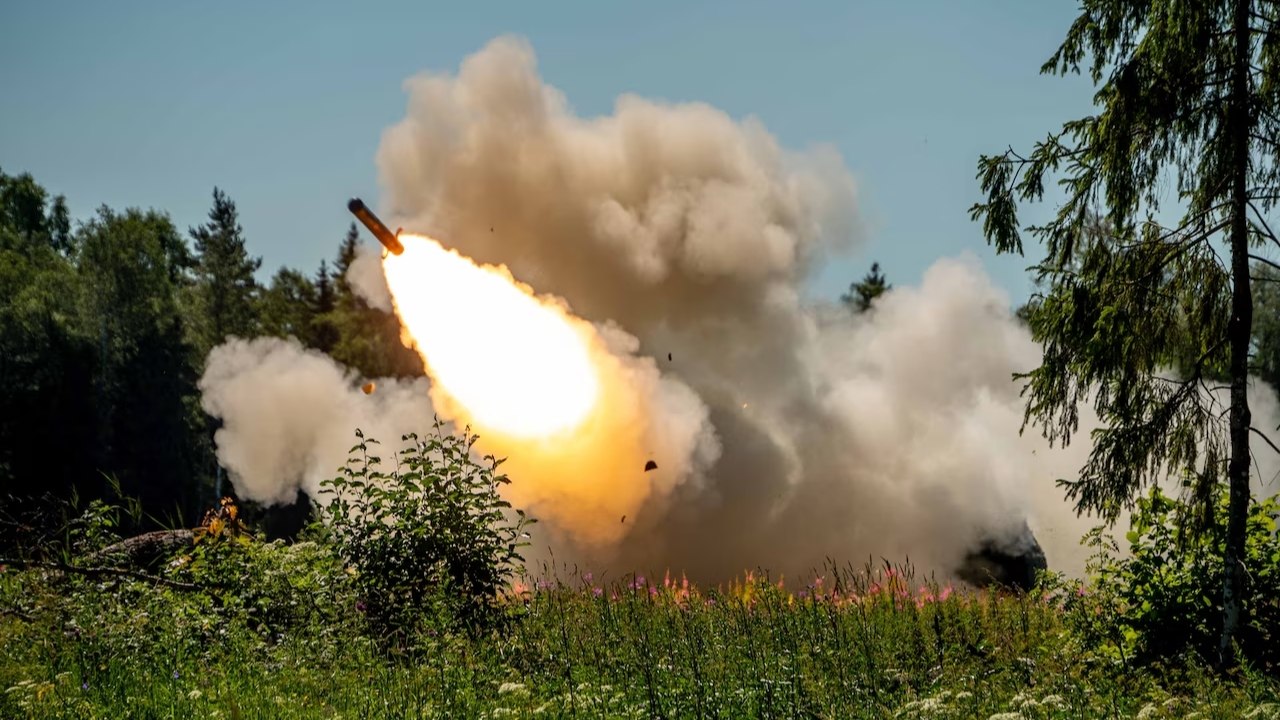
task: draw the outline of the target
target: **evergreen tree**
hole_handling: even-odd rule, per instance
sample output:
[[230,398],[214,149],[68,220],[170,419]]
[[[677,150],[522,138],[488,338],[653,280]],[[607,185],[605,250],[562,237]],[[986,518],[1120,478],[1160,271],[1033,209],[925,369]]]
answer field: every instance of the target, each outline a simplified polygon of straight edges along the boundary
[[331,274],[327,267],[327,261],[322,259],[316,276],[315,285],[316,290],[313,310],[311,315],[313,347],[327,354],[332,352],[339,340],[339,332],[334,323],[334,312],[336,305],[336,298]]
[[848,292],[841,296],[841,301],[856,313],[864,313],[871,309],[874,300],[893,287],[887,283],[885,276],[881,273],[879,263],[873,262],[870,272],[859,282],[851,284]]
[[330,353],[335,360],[356,370],[366,377],[410,377],[425,374],[420,356],[402,343],[402,328],[397,315],[370,306],[350,285],[349,272],[359,252],[360,237],[357,229],[353,222],[340,244],[334,272],[334,308],[330,316],[338,338]]
[[225,341],[228,336],[250,337],[257,334],[257,319],[256,306],[259,287],[254,275],[262,261],[248,255],[235,204],[225,193],[215,187],[213,194],[214,201],[207,224],[188,230],[194,242],[196,261],[192,291],[194,311],[192,326],[193,342],[201,362],[211,349]]
[[295,337],[307,347],[314,346],[315,327],[313,322],[317,301],[317,289],[308,278],[296,270],[281,268],[273,277],[269,287],[263,291],[260,297],[260,324],[262,333],[279,337]]
[[[1152,483],[1171,472],[1182,475],[1202,523],[1209,522],[1216,483],[1226,482],[1229,492],[1222,586],[1220,662],[1233,661],[1232,645],[1248,615],[1240,600],[1246,579],[1245,532],[1249,503],[1251,413],[1246,396],[1253,309],[1249,266],[1252,247],[1280,243],[1264,219],[1280,195],[1280,143],[1280,31],[1275,4],[1251,0],[1085,0],[1062,45],[1042,67],[1045,73],[1079,73],[1083,63],[1098,89],[1095,114],[1067,123],[1024,156],[1012,150],[980,159],[978,175],[987,198],[971,211],[998,252],[1023,252],[1016,204],[1043,199],[1046,177],[1061,170],[1065,199],[1053,220],[1028,230],[1044,244],[1047,257],[1036,268],[1048,291],[1030,317],[1031,332],[1044,346],[1043,364],[1028,375],[1028,420],[1041,424],[1048,438],[1066,443],[1078,427],[1078,404],[1090,400],[1104,426],[1079,477],[1063,484],[1078,507],[1113,519]],[[1090,209],[1099,203],[1105,208],[1106,232],[1086,243]],[[1197,350],[1179,378],[1169,378],[1163,369],[1190,348]],[[1205,379],[1222,373],[1230,397],[1209,390]],[[1162,192],[1174,190],[1172,205]]]

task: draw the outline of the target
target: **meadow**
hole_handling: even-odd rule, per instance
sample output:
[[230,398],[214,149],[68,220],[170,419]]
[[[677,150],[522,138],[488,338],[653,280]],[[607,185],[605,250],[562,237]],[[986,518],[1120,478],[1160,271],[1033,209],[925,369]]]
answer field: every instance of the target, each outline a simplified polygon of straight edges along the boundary
[[40,569],[0,573],[5,611],[0,623],[0,718],[345,718],[524,717],[911,718],[1280,718],[1280,682],[1245,668],[1224,679],[1190,656],[1162,664],[1137,664],[1106,638],[1108,600],[1066,581],[1028,595],[960,589],[912,578],[909,569],[887,565],[825,569],[799,589],[752,572],[726,587],[702,591],[682,579],[633,577],[600,583],[587,572],[544,573],[517,581],[496,606],[496,620],[465,628],[427,607],[412,640],[392,645],[369,636],[358,600],[326,574],[318,544],[261,543],[237,548],[244,586],[223,595],[176,589],[133,578],[88,579]]

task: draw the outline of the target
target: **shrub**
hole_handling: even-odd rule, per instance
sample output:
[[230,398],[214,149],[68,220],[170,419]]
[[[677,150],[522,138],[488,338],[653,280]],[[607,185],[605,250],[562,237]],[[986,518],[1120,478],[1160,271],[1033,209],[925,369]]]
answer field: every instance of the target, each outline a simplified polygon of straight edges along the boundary
[[395,458],[395,467],[389,472],[381,471],[382,458],[372,453],[377,441],[356,431],[359,442],[351,449],[349,461],[339,476],[322,484],[320,517],[337,552],[352,573],[364,613],[379,636],[389,640],[412,633],[416,622],[429,621],[433,611],[472,623],[486,616],[499,592],[521,568],[526,525],[531,522],[522,511],[514,510],[499,494],[499,487],[511,481],[497,470],[502,461],[489,455],[477,460],[472,452],[477,437],[465,431],[461,436],[446,432],[438,420],[429,436],[404,435],[405,447]]
[[[1209,660],[1216,657],[1221,627],[1223,559],[1226,519],[1226,493],[1220,489],[1213,520],[1203,533],[1180,532],[1177,528],[1188,527],[1190,507],[1155,490],[1138,502],[1127,537],[1129,557],[1120,557],[1118,544],[1097,530],[1088,539],[1099,550],[1089,568],[1100,605],[1092,605],[1094,613],[1113,626],[1120,649],[1137,662],[1148,662],[1192,651]],[[1266,668],[1280,664],[1280,541],[1275,530],[1280,507],[1275,497],[1252,503],[1247,523],[1246,565],[1249,577],[1243,599],[1245,617],[1238,640],[1243,657]]]

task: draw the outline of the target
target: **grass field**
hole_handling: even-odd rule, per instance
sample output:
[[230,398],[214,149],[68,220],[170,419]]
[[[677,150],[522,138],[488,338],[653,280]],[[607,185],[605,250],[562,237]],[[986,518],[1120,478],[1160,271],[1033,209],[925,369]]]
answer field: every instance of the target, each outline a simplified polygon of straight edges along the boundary
[[824,572],[800,588],[753,575],[713,591],[701,591],[678,578],[635,577],[604,584],[585,572],[566,580],[547,575],[516,586],[505,602],[504,621],[480,633],[454,629],[428,618],[420,641],[404,652],[387,652],[361,632],[360,610],[341,596],[292,574],[271,615],[256,614],[235,597],[155,587],[142,581],[59,579],[40,571],[0,572],[6,609],[0,623],[0,718],[429,718],[614,717],[819,718],[1280,718],[1280,683],[1245,671],[1223,680],[1193,661],[1136,668],[1106,638],[1103,607],[1074,585],[1023,596],[969,591],[914,581],[905,572],[883,568]]

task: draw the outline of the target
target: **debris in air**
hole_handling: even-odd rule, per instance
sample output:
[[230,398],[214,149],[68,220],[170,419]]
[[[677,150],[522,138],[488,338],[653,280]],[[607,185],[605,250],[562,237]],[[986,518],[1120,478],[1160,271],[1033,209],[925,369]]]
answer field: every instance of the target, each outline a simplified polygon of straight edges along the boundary
[[671,361],[672,361],[672,353],[668,353],[668,360]]
[[621,517],[621,523],[625,523],[626,518],[626,514]]
[[646,464],[644,468],[645,472],[651,471],[657,469],[657,465],[655,461],[649,460]]
[[361,388],[364,394],[368,395],[373,393],[376,389],[376,383],[371,381],[364,384]]

